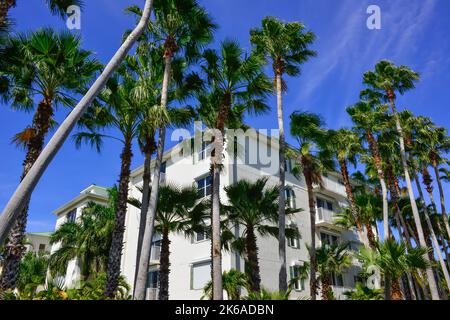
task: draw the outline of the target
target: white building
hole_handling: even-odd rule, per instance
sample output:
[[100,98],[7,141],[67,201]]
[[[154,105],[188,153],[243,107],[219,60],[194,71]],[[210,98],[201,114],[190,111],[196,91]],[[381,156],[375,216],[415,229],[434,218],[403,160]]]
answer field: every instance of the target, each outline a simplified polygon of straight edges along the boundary
[[[108,205],[108,196],[107,189],[96,185],[92,185],[81,191],[79,195],[53,212],[57,217],[55,230],[64,223],[70,221],[74,222],[79,218],[82,213],[83,208],[86,207],[89,202],[94,202],[99,204]],[[65,285],[70,288],[76,285],[80,279],[80,267],[77,260],[72,260],[68,265],[65,277]],[[60,247],[59,244],[54,244],[51,249],[51,253],[55,252]]]
[[[170,299],[200,299],[203,293],[202,288],[210,278],[210,240],[201,234],[193,238],[187,238],[179,234],[171,234],[169,291]],[[258,134],[254,131],[246,133],[245,139],[238,139],[238,153],[234,156],[229,150],[224,153],[224,168],[221,178],[221,201],[227,201],[223,188],[241,179],[255,180],[262,176],[269,176],[269,184],[277,185],[278,153],[275,138],[268,147],[270,141],[265,134]],[[191,153],[184,143],[180,143],[164,153],[162,182],[170,182],[179,185],[189,186],[195,183],[205,197],[211,193],[209,146],[205,143],[201,144],[200,152]],[[324,188],[315,188],[315,195],[317,207],[316,238],[317,247],[323,242],[331,243],[338,241],[350,242],[353,248],[362,245],[355,230],[343,230],[333,224],[334,215],[342,206],[346,206],[346,196],[344,187],[337,173],[330,173],[324,178]],[[306,246],[311,240],[307,193],[304,179],[298,179],[291,173],[292,163],[287,160],[286,187],[287,203],[296,208],[304,208],[303,212],[295,214],[289,222],[298,226],[301,235],[301,239],[288,241],[287,248],[288,277],[292,276],[296,265],[300,265],[309,260]],[[121,270],[128,282],[132,285],[135,274],[138,229],[139,225],[139,209],[129,205],[126,220],[126,226]],[[270,290],[277,290],[279,268],[277,239],[270,237],[258,237],[258,244],[262,286]],[[58,217],[57,227],[72,216],[74,209],[78,215],[84,204],[95,196],[95,201],[106,202],[106,193],[95,194],[99,188],[91,186],[66,205],[55,211]],[[159,256],[158,238],[155,237],[149,270],[148,287],[148,299],[154,299],[157,295],[157,284]],[[341,276],[334,276],[332,280],[333,290],[337,298],[341,298],[342,292],[354,287],[356,270],[350,270]],[[223,252],[222,258],[223,270],[236,269],[244,271],[244,259],[234,252]],[[136,188],[142,185],[143,166],[131,172],[130,197],[141,198],[141,192]],[[292,298],[309,296],[309,278],[301,283],[297,283]],[[69,266],[66,280],[71,284],[76,277],[76,262]]]
[[31,232],[26,234],[26,247],[27,251],[32,251],[32,252],[41,254],[46,253],[50,253],[51,249],[50,240],[51,232]]

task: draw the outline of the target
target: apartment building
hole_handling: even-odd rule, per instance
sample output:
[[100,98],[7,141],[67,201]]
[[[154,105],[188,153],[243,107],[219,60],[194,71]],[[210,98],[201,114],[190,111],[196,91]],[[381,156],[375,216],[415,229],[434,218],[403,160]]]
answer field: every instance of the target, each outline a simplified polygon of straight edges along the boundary
[[[263,176],[269,177],[268,184],[278,185],[278,144],[275,138],[269,139],[265,132],[251,130],[235,139],[237,148],[226,147],[224,154],[224,166],[221,178],[221,200],[227,202],[224,187],[242,179],[253,181]],[[203,294],[202,288],[210,279],[210,240],[206,234],[197,234],[193,237],[187,237],[182,234],[171,234],[169,291],[170,299],[200,299]],[[185,139],[166,152],[163,157],[161,183],[169,183],[184,186],[196,185],[200,194],[206,197],[211,194],[210,158],[210,145],[206,142],[195,142],[199,145],[192,153],[190,139]],[[362,244],[355,230],[345,230],[334,225],[335,214],[347,204],[345,189],[338,173],[330,173],[323,177],[323,187],[317,186],[314,191],[317,214],[315,239],[318,246],[322,243],[349,242],[354,250]],[[293,162],[289,159],[286,163],[286,201],[291,207],[305,209],[291,217],[287,223],[297,226],[301,235],[300,239],[287,239],[287,249],[288,277],[295,277],[297,267],[310,259],[306,247],[311,240],[307,192],[303,177],[296,177],[292,173]],[[279,266],[277,238],[258,236],[259,258],[262,286],[270,290],[277,290]],[[140,210],[130,205],[127,214],[121,271],[132,286],[135,274],[137,243]],[[90,200],[102,202],[106,201],[106,190],[92,185],[68,204],[55,211],[59,217],[57,227],[63,222],[73,218],[70,214],[80,214],[83,206]],[[158,291],[159,247],[160,242],[157,234],[153,241],[153,247],[149,269],[147,299],[156,299]],[[357,272],[356,267],[340,275],[334,275],[331,280],[336,297],[341,299],[343,292],[354,287]],[[244,259],[236,253],[224,251],[222,255],[223,270],[237,269],[244,271]],[[142,196],[138,188],[142,186],[143,166],[132,171],[130,185],[130,196],[138,199]],[[297,282],[291,298],[309,297],[309,279]],[[75,261],[68,269],[67,283],[73,283],[77,277]],[[227,138],[228,142],[234,138]]]

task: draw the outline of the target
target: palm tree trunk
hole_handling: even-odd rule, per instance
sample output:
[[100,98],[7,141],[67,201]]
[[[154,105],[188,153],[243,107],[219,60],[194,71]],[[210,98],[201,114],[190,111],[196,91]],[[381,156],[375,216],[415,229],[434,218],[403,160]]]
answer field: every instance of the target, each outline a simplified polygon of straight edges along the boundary
[[170,253],[170,246],[169,233],[167,228],[165,228],[162,233],[161,243],[160,266],[159,290],[159,300],[169,300],[169,283],[170,263],[169,259]]
[[285,217],[285,142],[284,125],[282,101],[282,77],[281,72],[277,72],[276,75],[277,108],[277,113],[279,132],[279,189],[280,187],[279,196],[279,219],[278,223],[279,233],[278,237],[280,265],[279,276],[279,292],[286,292],[288,288],[287,283],[286,256]]
[[253,227],[248,227],[246,237],[246,245],[247,257],[249,266],[250,274],[250,284],[252,292],[260,292],[260,283],[261,281],[259,264],[258,259],[258,251],[257,240],[254,231]]
[[146,150],[145,152],[144,165],[143,180],[142,197],[140,214],[139,221],[139,227],[137,245],[136,265],[135,272],[134,288],[136,287],[136,283],[141,251],[142,251],[142,246],[145,230],[147,219],[147,213],[149,205],[149,201],[151,189],[150,187],[151,181],[151,160],[152,150]]
[[317,270],[316,252],[315,247],[316,249],[316,241],[315,236],[316,230],[315,226],[316,220],[316,213],[315,202],[313,192],[313,187],[311,178],[308,173],[304,171],[303,173],[305,177],[307,187],[309,208],[310,214],[310,231],[311,235],[310,254],[310,292],[311,300],[316,300],[317,289],[316,268]]
[[153,0],[146,0],[145,5],[141,19],[136,27],[130,34],[116,53],[107,65],[102,73],[78,104],[66,118],[60,126],[40,155],[26,176],[16,189],[3,211],[0,217],[0,244],[3,244],[16,218],[25,207],[33,191],[46,169],[65,141],[80,118],[98,94],[104,87],[107,81],[113,74],[147,26],[150,16]]
[[391,284],[391,300],[403,300],[403,295],[402,293],[400,284],[399,279],[393,279],[392,283]]
[[385,179],[384,172],[382,166],[382,160],[376,139],[370,131],[367,131],[366,134],[371,152],[373,157],[377,172],[380,182],[382,191],[383,211],[383,222],[384,240],[388,239],[390,238],[389,229],[388,202],[387,195],[388,194]]
[[[27,199],[26,204],[17,218],[9,235],[4,257],[3,268],[0,280],[0,291],[11,289],[15,288],[16,281],[19,270],[19,265],[24,253],[26,249],[24,245],[27,221],[28,215],[29,199]],[[45,139],[50,127],[50,121],[54,112],[52,106],[52,102],[50,98],[46,98],[38,104],[38,108],[33,118],[33,126],[32,124],[33,135],[27,143],[27,153],[23,165],[23,170],[21,180],[22,181],[28,173],[41,152],[43,148]]]
[[360,238],[363,242],[366,248],[370,246],[366,233],[364,232],[359,213],[356,206],[355,199],[352,186],[350,182],[347,165],[346,161],[340,158],[339,162],[347,196],[352,214],[355,220],[356,225]]
[[[134,300],[144,300],[146,297],[146,291],[148,268],[149,259],[151,254],[154,231],[154,225],[156,214],[159,195],[159,191],[161,168],[164,150],[166,129],[163,125],[159,130],[157,152],[149,202],[148,211],[146,215],[146,224],[142,244],[142,246],[136,279],[136,286],[134,292]],[[168,100],[168,93],[171,71],[172,57],[169,55],[165,57],[165,64],[161,97],[161,107],[166,109]]]
[[[402,214],[398,205],[398,199],[399,195],[398,188],[398,181],[393,172],[392,164],[391,166],[389,163],[388,167],[387,172],[389,179],[388,178],[389,183],[388,183],[391,195],[391,200],[393,204],[394,216],[401,241],[405,244],[409,251],[411,245],[408,231],[402,223]],[[412,300],[417,300],[417,296],[416,296],[413,278],[409,272],[406,275],[410,293]]]
[[[400,153],[403,167],[404,171],[404,175],[408,191],[409,196],[414,219],[415,222],[419,240],[419,246],[425,248],[426,248],[426,243],[423,230],[421,223],[419,214],[415,199],[414,193],[409,173],[409,168],[406,159],[406,153],[405,148],[403,131],[401,126],[399,117],[396,111],[394,100],[394,96],[393,92],[388,92],[388,96],[390,101],[391,108],[395,119],[396,127],[397,131],[399,135],[400,145]],[[427,278],[430,288],[431,295],[433,300],[439,300],[439,294],[433,272],[432,268],[428,267],[426,270]],[[424,254],[424,259],[429,262],[428,254]]]
[[372,226],[369,222],[366,222],[365,225],[366,230],[369,243],[371,248],[374,249],[376,248],[376,241],[375,236],[373,231]]
[[420,195],[421,202],[422,208],[424,211],[424,217],[428,227],[435,251],[437,253],[441,268],[442,269],[447,286],[449,293],[450,291],[450,277],[449,272],[441,251],[431,220],[429,216],[428,209],[426,205],[423,201],[423,194],[421,186],[417,174],[415,176],[416,187]]
[[445,205],[445,201],[443,188],[439,173],[438,165],[436,160],[432,158],[432,165],[434,169],[439,191],[440,196],[441,208],[442,220],[443,218],[444,223],[447,233],[448,238],[450,239],[450,228],[448,214],[447,216]]
[[332,290],[329,278],[320,276],[321,284],[321,294],[322,300],[329,300],[330,295],[331,297]]
[[119,186],[115,218],[115,226],[113,231],[111,245],[110,247],[107,271],[107,281],[105,287],[105,297],[113,298],[116,292],[118,285],[120,274],[121,261],[123,244],[123,240],[125,228],[125,220],[127,209],[127,204],[129,187],[131,160],[133,155],[132,152],[132,143],[131,139],[126,139],[121,156],[121,171],[119,181]]

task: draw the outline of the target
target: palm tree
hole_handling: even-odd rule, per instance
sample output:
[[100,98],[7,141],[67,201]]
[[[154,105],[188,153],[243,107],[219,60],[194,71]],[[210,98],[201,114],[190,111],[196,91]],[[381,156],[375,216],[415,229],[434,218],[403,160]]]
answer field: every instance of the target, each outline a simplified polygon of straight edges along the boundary
[[391,281],[392,291],[390,299],[399,300],[404,299],[400,287],[399,279],[406,273],[410,273],[417,277],[418,277],[417,270],[426,270],[429,266],[428,259],[424,258],[427,253],[426,249],[417,247],[415,248],[411,248],[407,251],[404,243],[398,243],[392,238],[386,240],[382,243],[378,243],[377,249],[362,248],[356,256],[363,263],[363,267],[374,266],[378,267],[383,274],[388,274]]
[[325,300],[329,300],[333,298],[333,293],[331,285],[331,277],[334,275],[340,275],[347,269],[352,266],[352,259],[350,255],[347,251],[348,244],[339,244],[329,245],[325,244],[315,250],[317,259],[317,267],[319,274],[319,278],[321,283],[322,299]]
[[[227,214],[227,221],[233,225],[238,225],[243,227],[241,235],[238,239],[234,239],[235,247],[239,247],[240,243],[244,243],[244,250],[237,250],[245,252],[247,256],[246,260],[249,272],[249,282],[251,291],[260,291],[261,285],[261,281],[258,257],[258,250],[256,234],[260,234],[261,236],[270,235],[277,237],[278,233],[278,203],[279,199],[278,186],[267,187],[268,178],[259,178],[255,183],[244,180],[240,180],[236,184],[228,186],[224,188],[229,202],[224,208]],[[298,238],[298,229],[293,228],[289,228],[287,233],[289,237]],[[291,215],[301,210],[286,208],[287,215]]]
[[377,289],[371,289],[362,285],[362,284],[358,282],[355,286],[355,290],[351,291],[347,291],[343,293],[347,298],[349,300],[383,300],[382,294],[381,290]]
[[[384,100],[389,102],[395,121],[400,143],[400,154],[406,183],[419,239],[419,245],[426,249],[426,243],[416,203],[411,181],[406,155],[404,137],[399,117],[396,108],[395,102],[396,96],[396,92],[402,94],[415,87],[415,82],[419,80],[419,75],[415,72],[406,66],[396,66],[390,61],[383,60],[376,64],[374,72],[370,71],[364,74],[364,83],[371,88]],[[439,300],[439,295],[431,267],[428,267],[426,272],[431,294],[433,300]],[[428,257],[425,253],[424,260],[429,261]]]
[[211,160],[212,188],[211,200],[212,204],[212,258],[213,292],[214,299],[221,299],[222,291],[220,283],[222,274],[221,267],[220,218],[220,174],[223,164],[223,153],[225,130],[227,128],[234,129],[243,127],[243,114],[247,113],[259,115],[269,109],[264,102],[266,96],[270,90],[270,83],[262,71],[263,62],[258,56],[252,55],[247,56],[236,41],[225,40],[221,43],[219,52],[209,49],[204,52],[201,67],[206,79],[207,88],[199,97],[198,116],[209,128],[214,130],[213,149]]
[[[11,108],[27,111],[32,111],[34,106],[34,99],[41,99],[34,114],[31,126],[16,135],[14,139],[19,146],[23,146],[26,151],[21,178],[21,182],[28,173],[42,151],[47,134],[55,124],[54,115],[56,108],[60,106],[70,107],[74,102],[74,95],[85,89],[101,66],[95,59],[91,58],[92,52],[81,49],[81,38],[65,32],[57,33],[50,29],[42,29],[33,33],[20,35],[10,39],[6,45],[4,62],[6,67],[3,71],[9,83],[9,89],[4,94],[4,99],[11,103]],[[23,242],[27,223],[29,199],[26,199],[24,208],[17,217],[8,238],[7,250],[5,264],[0,282],[1,289],[14,288],[20,260],[24,252]],[[75,79],[74,74],[78,75]]]
[[[200,6],[196,0],[156,0],[154,3],[155,21],[147,26],[148,36],[154,43],[156,47],[162,47],[164,50],[163,56],[164,60],[164,70],[161,91],[161,100],[160,105],[162,109],[166,109],[168,104],[168,95],[170,83],[173,75],[172,66],[173,59],[177,54],[186,56],[188,60],[194,59],[199,56],[200,49],[211,41],[213,33],[216,27],[209,15],[202,6]],[[147,269],[144,269],[150,254],[153,229],[154,218],[156,214],[159,188],[160,172],[165,141],[165,135],[166,129],[164,125],[159,128],[156,160],[147,215],[146,231],[143,238],[143,243],[146,244],[141,253],[136,282],[135,295],[135,299],[142,300],[145,298],[145,293],[147,274]],[[133,7],[130,10],[140,15],[140,12]]]
[[420,131],[424,139],[425,147],[428,151],[428,160],[434,170],[435,176],[436,181],[438,186],[440,198],[442,219],[448,236],[450,239],[450,231],[449,218],[446,212],[445,203],[444,192],[439,172],[439,168],[440,164],[446,163],[446,159],[443,155],[450,151],[450,139],[448,136],[447,129],[442,127],[438,127],[432,124],[431,120],[429,120],[430,125],[425,127]]
[[[122,151],[120,156],[121,164],[115,215],[115,226],[112,239],[107,270],[108,279],[104,294],[108,297],[112,297],[117,287],[118,281],[120,274],[120,266],[123,244],[125,217],[127,209],[127,203],[129,188],[131,160],[133,156],[132,149],[133,142],[139,134],[141,119],[140,115],[143,107],[138,99],[135,99],[133,92],[136,85],[136,80],[128,73],[123,65],[117,75],[113,77],[109,80],[105,89],[100,95],[94,106],[88,111],[80,121],[80,127],[88,129],[74,135],[75,144],[78,148],[84,142],[95,148],[100,152],[104,138],[110,138],[122,144]],[[117,130],[119,134],[117,136],[105,134],[105,129],[113,129]]]
[[0,244],[4,242],[15,220],[26,206],[34,189],[48,166],[61,147],[80,118],[85,112],[95,98],[104,87],[108,80],[126,56],[133,45],[143,32],[149,20],[152,6],[152,0],[146,0],[142,17],[138,24],[126,39],[110,61],[106,66],[103,72],[91,86],[84,96],[69,115],[60,126],[47,145],[43,150],[28,173],[16,189],[3,211],[0,217]]
[[352,120],[355,124],[355,130],[361,134],[361,140],[367,140],[370,152],[382,190],[384,239],[389,238],[389,230],[388,199],[388,193],[382,159],[375,132],[384,130],[386,124],[384,112],[386,108],[378,103],[375,99],[370,100],[363,100],[347,109],[347,113],[351,116]]
[[[376,238],[374,232],[373,227],[382,214],[382,207],[381,198],[371,193],[363,191],[365,192],[359,192],[355,197],[355,205],[359,213],[361,222],[365,227],[370,248],[375,248],[376,242]],[[356,227],[356,222],[350,207],[344,207],[336,216],[335,224],[344,228],[348,229],[352,227]]]
[[194,112],[191,107],[175,108],[170,105],[174,101],[184,102],[194,92],[200,87],[201,81],[197,75],[191,73],[186,74],[187,65],[184,59],[180,58],[176,58],[172,60],[173,77],[174,80],[169,89],[168,96],[168,105],[166,110],[159,106],[163,74],[162,54],[164,48],[158,48],[148,51],[146,43],[142,43],[138,49],[137,54],[132,57],[127,57],[126,61],[127,71],[136,76],[136,84],[133,90],[133,95],[143,107],[139,129],[138,141],[141,151],[144,155],[144,167],[142,189],[142,205],[140,209],[140,217],[136,265],[136,275],[138,274],[138,270],[143,240],[147,222],[147,215],[151,190],[150,186],[151,182],[151,159],[152,155],[157,149],[155,138],[158,128],[171,125],[179,127],[188,125],[193,118]]
[[91,202],[84,208],[79,219],[76,222],[68,221],[61,225],[52,235],[50,241],[51,244],[57,244],[58,249],[51,254],[49,261],[49,268],[52,275],[65,275],[69,261],[76,259],[81,271],[82,280],[86,280],[96,276],[99,272],[105,272],[108,260],[109,250],[112,238],[112,234],[114,229],[114,220],[116,208],[117,192],[117,188],[114,187],[108,190],[109,196],[109,203],[107,206],[101,205]]
[[[81,7],[83,5],[83,1],[79,0],[46,0],[46,3],[50,10],[53,15],[58,15],[62,18],[66,16],[66,12],[68,7],[72,5],[76,5]],[[10,9],[16,7],[16,0],[0,0],[0,26],[5,24],[8,14]]]
[[296,164],[293,169],[293,174],[298,175],[303,174],[307,188],[310,219],[310,231],[311,235],[310,252],[310,283],[311,299],[315,301],[317,288],[316,271],[317,265],[315,251],[315,244],[316,230],[315,226],[316,220],[316,211],[314,195],[314,185],[322,186],[322,173],[333,166],[330,155],[327,150],[317,150],[318,143],[322,143],[325,136],[325,131],[322,127],[324,124],[322,119],[316,114],[305,112],[294,112],[290,117],[290,130],[291,134],[296,140],[298,144],[298,149],[295,156],[296,160]]
[[169,294],[170,252],[170,243],[169,234],[174,232],[181,233],[188,237],[193,235],[197,231],[201,229],[205,222],[207,205],[205,201],[201,201],[201,197],[199,195],[196,187],[190,187],[182,188],[169,185],[161,186],[158,204],[158,209],[156,219],[155,232],[161,234],[161,245],[159,277],[159,300],[169,300]]
[[356,157],[358,153],[361,153],[361,145],[358,137],[356,133],[350,130],[344,129],[336,130],[328,130],[328,144],[326,145],[333,154],[334,154],[338,161],[341,173],[350,207],[360,238],[366,246],[370,246],[367,236],[364,231],[362,226],[360,214],[356,206],[354,193],[349,174],[347,162],[349,161],[355,165],[356,165]]
[[25,296],[32,299],[37,290],[39,286],[44,285],[46,279],[48,264],[48,256],[44,254],[40,254],[32,252],[27,252],[21,261],[19,267],[19,273],[17,277],[17,281],[16,286],[20,296]]
[[[249,287],[248,278],[246,274],[241,272],[234,269],[223,272],[222,279],[223,289],[227,294],[228,300],[240,300],[241,295],[240,293],[243,288],[245,289]],[[204,288],[204,293],[201,299],[207,298],[212,300],[212,281],[209,281]]]
[[262,21],[262,25],[260,29],[256,28],[250,31],[250,40],[254,47],[255,52],[263,56],[267,59],[271,61],[274,74],[274,80],[277,98],[277,115],[279,131],[279,177],[280,181],[279,200],[279,256],[281,263],[279,275],[279,292],[287,291],[286,251],[285,234],[285,155],[286,148],[285,143],[284,123],[282,100],[282,92],[286,91],[287,85],[283,78],[286,73],[289,76],[298,76],[300,73],[300,65],[304,63],[311,57],[316,56],[316,52],[307,48],[315,41],[315,34],[305,30],[305,26],[300,22],[283,22],[274,17],[265,17]]

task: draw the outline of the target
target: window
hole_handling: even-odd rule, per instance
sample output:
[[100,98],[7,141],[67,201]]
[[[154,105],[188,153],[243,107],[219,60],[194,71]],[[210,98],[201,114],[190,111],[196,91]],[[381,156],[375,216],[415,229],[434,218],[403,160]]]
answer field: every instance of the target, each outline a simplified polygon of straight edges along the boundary
[[336,274],[334,271],[330,276],[330,282],[332,286],[343,287],[344,285],[343,278],[342,274]]
[[210,239],[210,237],[209,233],[205,232],[201,232],[203,233],[195,233],[194,243],[195,242],[199,242]]
[[159,280],[159,271],[150,271],[149,273],[148,271],[147,284],[147,288],[151,288],[154,289],[158,288]]
[[38,249],[39,253],[43,253],[45,252],[46,246],[45,244],[39,244],[39,248]]
[[285,194],[286,202],[287,206],[291,208],[295,208],[295,194],[293,190],[291,188],[287,187],[285,189]]
[[330,211],[333,211],[333,203],[330,201],[319,198],[317,198],[317,206],[318,208],[322,208],[326,209]]
[[74,222],[76,221],[76,217],[77,209],[74,209],[70,211],[67,215],[67,222]]
[[152,242],[152,247],[150,260],[157,261],[161,260],[160,259],[161,245],[161,240],[156,240]]
[[285,159],[285,172],[289,172],[288,173],[292,172],[292,163],[290,159]]
[[300,247],[299,241],[298,237],[293,237],[295,238],[288,238],[288,246],[295,249],[299,249]]
[[160,172],[162,173],[166,173],[166,162],[162,162],[160,168]]
[[[300,247],[300,242],[298,237],[287,237],[287,242],[288,246],[295,249],[299,249]],[[294,224],[292,222],[289,226],[290,229],[295,229],[298,227]]]
[[208,262],[204,262],[192,264],[191,269],[191,290],[199,290],[203,289],[206,284],[211,280],[211,264],[208,260]]
[[203,141],[202,144],[201,149],[198,154],[199,154],[199,160],[203,160],[208,156],[211,149],[211,142],[207,142]]
[[306,290],[305,289],[305,278],[300,278],[301,274],[300,273],[301,269],[300,271],[301,266],[299,265],[293,265],[295,266],[290,266],[290,272],[291,280],[296,279],[298,280],[294,282],[294,289],[300,291]]
[[198,193],[200,197],[205,197],[211,195],[212,191],[212,178],[211,176],[207,176],[207,177],[197,180],[197,187]]
[[322,232],[320,233],[321,241],[322,245],[327,244],[327,245],[331,245],[338,244],[339,242],[339,238],[338,236],[327,233]]

